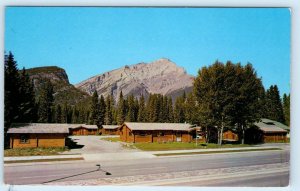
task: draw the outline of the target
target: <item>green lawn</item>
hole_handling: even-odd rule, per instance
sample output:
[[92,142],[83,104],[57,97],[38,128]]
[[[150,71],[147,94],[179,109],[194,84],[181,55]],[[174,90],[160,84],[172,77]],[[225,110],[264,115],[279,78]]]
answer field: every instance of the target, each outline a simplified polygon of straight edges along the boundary
[[246,147],[250,147],[253,145],[243,144],[245,145],[237,144],[224,144],[221,146],[217,145],[219,144],[214,144],[210,143],[206,145],[201,143],[196,146],[196,144],[194,143],[184,143],[178,142],[162,143],[158,143],[154,142],[156,143],[136,143],[132,144],[137,148],[146,151],[157,151],[172,150],[176,150],[195,149],[202,149],[221,148],[227,148]]
[[109,137],[107,138],[99,138],[102,140],[114,142],[119,142],[120,141],[120,137]]
[[18,156],[42,156],[53,155],[57,155],[61,152],[68,150],[67,148],[63,147],[56,148],[52,147],[54,148],[22,148],[8,149],[4,150],[4,155],[5,157]]

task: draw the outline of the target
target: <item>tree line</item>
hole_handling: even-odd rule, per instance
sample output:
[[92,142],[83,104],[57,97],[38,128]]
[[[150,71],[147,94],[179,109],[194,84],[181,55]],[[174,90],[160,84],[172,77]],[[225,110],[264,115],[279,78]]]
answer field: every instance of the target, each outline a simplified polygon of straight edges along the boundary
[[284,123],[289,126],[290,114],[290,95],[284,94],[282,100],[277,85],[272,85],[265,91],[261,79],[257,75],[255,70],[250,63],[244,66],[239,63],[235,64],[229,61],[225,64],[218,61],[207,67],[202,67],[198,72],[193,85],[193,91],[189,93],[184,93],[173,101],[170,97],[158,94],[151,94],[145,98],[142,94],[139,98],[129,94],[125,99],[121,90],[116,102],[112,95],[106,96],[98,95],[97,91],[94,92],[89,102],[79,103],[74,105],[62,104],[55,104],[53,86],[50,80],[44,79],[39,90],[39,95],[35,95],[33,83],[27,74],[25,69],[19,71],[16,62],[12,53],[8,53],[5,57],[5,127],[7,127],[12,123],[20,122],[63,123],[81,123],[101,125],[121,124],[125,121],[132,122],[190,123],[200,125],[208,130],[213,128],[217,129],[218,135],[218,143],[222,142],[222,134],[225,129],[232,129],[239,133],[242,143],[246,128],[261,118],[267,118]]

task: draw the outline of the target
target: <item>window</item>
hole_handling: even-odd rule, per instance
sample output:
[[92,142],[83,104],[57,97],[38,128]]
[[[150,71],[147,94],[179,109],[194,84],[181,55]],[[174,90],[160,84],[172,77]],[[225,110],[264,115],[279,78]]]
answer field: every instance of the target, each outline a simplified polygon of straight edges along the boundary
[[27,135],[21,135],[20,138],[20,143],[22,144],[29,143],[29,136]]
[[158,135],[161,136],[165,136],[165,133],[163,132],[159,132]]

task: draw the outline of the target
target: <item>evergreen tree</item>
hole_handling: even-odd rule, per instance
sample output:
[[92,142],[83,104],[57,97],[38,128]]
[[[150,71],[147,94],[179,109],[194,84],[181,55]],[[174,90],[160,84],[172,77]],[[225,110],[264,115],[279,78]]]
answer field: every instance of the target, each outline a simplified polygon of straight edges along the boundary
[[186,114],[185,110],[186,104],[186,93],[184,92],[182,96],[176,98],[175,102],[174,111],[174,122],[179,123],[187,122],[186,121],[185,116]]
[[283,96],[283,109],[284,113],[285,123],[287,126],[290,126],[290,93],[289,95],[285,94]]
[[139,102],[137,97],[135,97],[134,100],[134,122],[137,122],[138,118],[139,108]]
[[120,94],[117,107],[117,121],[118,125],[122,125],[125,121],[126,111],[125,99],[124,101],[122,90],[120,93]]
[[143,94],[140,98],[139,103],[138,118],[138,120],[136,121],[140,122],[144,122],[146,121],[146,117],[145,104],[145,100]]
[[267,90],[266,95],[266,104],[267,118],[269,118],[269,119],[284,123],[285,122],[284,117],[283,108],[281,100],[279,91],[277,85],[271,85],[269,89]]
[[186,106],[185,115],[186,121],[192,124],[198,124],[198,126],[200,122],[198,118],[198,107],[196,99],[193,93],[194,92],[192,92],[188,94],[186,102]]
[[56,105],[55,114],[55,123],[62,123],[62,110],[60,104],[58,104]]
[[51,80],[45,79],[45,81],[41,84],[39,97],[38,98],[38,121],[42,123],[50,123],[52,118],[52,110],[54,98],[53,97],[53,87],[50,81]]
[[92,96],[92,101],[90,109],[90,113],[89,124],[98,125],[99,123],[99,118],[98,118],[100,110],[99,105],[98,95],[96,90],[95,90]]
[[19,100],[19,90],[20,84],[19,75],[17,67],[17,63],[14,59],[13,53],[9,52],[9,54],[5,56],[5,82],[4,86],[5,92],[5,107],[4,112],[5,110],[5,115],[4,119],[5,127],[9,127],[10,124],[19,120],[19,109],[18,107],[20,103]]
[[135,106],[134,97],[133,95],[129,95],[127,98],[127,102],[128,106],[126,117],[126,121],[130,122],[134,122],[135,120]]
[[61,110],[61,123],[69,123],[70,119],[69,114],[69,108],[67,103],[65,102]]
[[173,108],[173,104],[171,96],[170,98],[169,96],[168,101],[167,109],[168,117],[167,122],[174,122],[174,118],[173,113],[174,113]]
[[32,122],[36,121],[37,114],[35,102],[35,95],[33,86],[32,82],[26,72],[25,68],[23,68],[23,69],[20,76],[19,99],[20,104],[19,105],[19,115],[20,117],[18,121],[21,122]]
[[105,101],[103,95],[100,96],[99,107],[98,122],[97,126],[98,125],[103,125],[105,120],[106,106]]
[[105,120],[105,124],[107,125],[111,125],[113,121],[113,101],[114,103],[112,96],[110,95],[106,97],[106,104],[105,102],[106,107]]
[[79,119],[78,121],[79,117],[79,113],[75,105],[73,108],[72,106],[72,118],[71,116],[72,120],[71,123],[74,124],[79,123]]

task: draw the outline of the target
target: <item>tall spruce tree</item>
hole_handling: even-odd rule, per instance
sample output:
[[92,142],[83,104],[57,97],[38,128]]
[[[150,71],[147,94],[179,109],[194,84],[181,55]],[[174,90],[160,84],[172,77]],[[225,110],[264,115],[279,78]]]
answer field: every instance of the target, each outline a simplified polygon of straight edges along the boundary
[[186,102],[185,105],[186,110],[185,111],[185,115],[186,121],[192,124],[196,124],[200,125],[200,122],[198,118],[198,107],[196,99],[193,93],[194,92],[190,92],[187,96]]
[[55,113],[55,123],[62,123],[62,109],[60,105],[61,104],[57,104],[56,106]]
[[43,83],[42,83],[39,91],[38,104],[38,121],[41,123],[50,123],[52,120],[52,110],[54,98],[53,95],[53,86],[50,81],[51,80],[45,79]]
[[97,125],[103,125],[105,120],[106,107],[105,100],[103,96],[103,95],[100,96],[99,105],[99,110],[98,121],[99,121]]
[[121,125],[125,122],[126,113],[126,109],[125,100],[124,100],[122,91],[121,90],[119,97],[117,108],[117,122],[120,126]]
[[174,122],[174,117],[173,113],[174,115],[173,106],[173,102],[171,97],[169,97],[168,100],[167,110],[168,116],[167,122],[171,122],[170,123]]
[[138,120],[136,121],[140,122],[144,122],[146,121],[146,117],[145,104],[145,100],[143,94],[140,98],[139,103],[138,118]]
[[5,127],[9,127],[11,123],[15,122],[19,120],[19,109],[18,107],[20,103],[19,100],[20,100],[19,95],[19,90],[20,84],[19,75],[17,67],[17,63],[14,59],[14,56],[10,51],[9,54],[5,56],[5,61],[4,66],[5,64],[5,81],[4,85],[5,95],[4,99],[5,103],[5,110],[4,108],[5,115],[4,119]]
[[98,94],[96,90],[95,90],[92,96],[92,101],[90,109],[90,114],[89,123],[94,125],[98,125],[99,123],[99,117],[98,119],[99,113],[99,103]]
[[174,122],[178,123],[182,123],[186,122],[185,115],[185,101],[186,95],[185,93],[181,96],[176,98],[174,108]]
[[113,112],[114,104],[113,104],[114,102],[113,97],[110,95],[106,97],[106,101],[105,106],[106,104],[105,120],[105,124],[107,125],[111,125],[113,121]]
[[130,122],[134,122],[135,120],[135,108],[136,110],[135,105],[134,97],[133,95],[129,95],[127,98],[128,107],[126,117],[126,121]]
[[287,126],[290,126],[290,93],[289,95],[285,94],[283,96],[283,109],[284,113],[285,123]]
[[19,101],[20,101],[19,108],[19,115],[20,117],[18,121],[21,122],[35,122],[37,117],[37,114],[35,100],[35,95],[34,91],[33,84],[28,75],[26,72],[25,68],[23,68],[20,76]]
[[284,117],[283,108],[281,100],[279,91],[277,85],[271,85],[269,89],[267,90],[266,95],[266,104],[267,118],[269,118],[269,119],[284,123],[285,122]]

